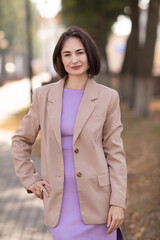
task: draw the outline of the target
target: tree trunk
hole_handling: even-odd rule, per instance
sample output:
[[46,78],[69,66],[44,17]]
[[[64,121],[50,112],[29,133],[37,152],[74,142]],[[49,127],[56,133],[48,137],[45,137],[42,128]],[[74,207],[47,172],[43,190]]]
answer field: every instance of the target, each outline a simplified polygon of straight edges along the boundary
[[6,64],[5,58],[5,54],[2,54],[2,75],[1,73],[2,79],[5,79],[6,77],[5,63]]
[[138,59],[139,59],[138,69],[138,73],[136,89],[136,95],[134,112],[137,117],[145,117],[149,115],[149,105],[152,95],[152,88],[153,83],[152,76],[152,72],[154,53],[156,39],[157,31],[157,27],[158,23],[159,15],[160,0],[150,0],[149,8],[148,13],[147,32],[146,37],[146,41],[144,47],[139,51],[140,55]]
[[27,38],[27,58],[28,56],[27,63],[28,72],[30,83],[30,99],[32,103],[32,95],[33,91],[32,86],[32,79],[33,75],[32,66],[31,62],[33,58],[33,54],[32,41],[32,22],[31,17],[32,19],[31,12],[31,5],[30,0],[27,0],[25,1],[26,5],[26,28],[27,36],[26,34]]
[[96,41],[100,49],[100,50],[102,57],[102,61],[101,72],[102,74],[106,74],[107,71],[108,73],[108,59],[106,51],[106,46],[108,39],[108,37],[107,32],[108,34],[107,22],[105,14],[104,14],[102,9],[99,13],[99,26],[96,33],[95,38]]
[[138,77],[137,80],[136,90],[135,99],[135,104],[134,113],[136,117],[145,117],[149,116],[150,111],[149,110],[149,106],[152,96],[153,89],[152,78],[150,77],[145,77],[147,78],[142,77]]
[[131,12],[131,16],[130,16],[132,23],[132,30],[127,42],[126,52],[121,72],[120,87],[120,95],[123,101],[124,100],[128,100],[129,102],[130,107],[133,108],[134,97],[135,93],[135,88],[137,72],[137,62],[139,45],[138,41],[139,37],[139,15],[138,0],[131,0],[130,2]]
[[6,52],[5,51],[1,51],[1,72],[0,81],[2,86],[3,82],[4,81],[5,81],[7,76],[5,67],[6,61],[6,56],[5,58],[6,54],[5,55]]

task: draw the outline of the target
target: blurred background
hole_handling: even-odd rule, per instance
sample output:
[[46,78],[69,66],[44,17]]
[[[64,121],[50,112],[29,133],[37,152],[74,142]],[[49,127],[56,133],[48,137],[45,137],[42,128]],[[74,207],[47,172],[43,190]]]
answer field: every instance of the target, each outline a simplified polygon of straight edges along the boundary
[[[18,0],[11,1],[7,0],[0,0],[0,216],[0,239],[30,239],[50,239],[50,235],[43,223],[42,203],[32,196],[28,196],[15,176],[11,155],[11,138],[26,113],[31,102],[33,92],[35,88],[54,82],[59,79],[52,66],[52,56],[55,45],[59,37],[66,27],[73,25],[77,25],[87,30],[95,40],[101,52],[102,64],[100,74],[94,79],[98,82],[115,89],[119,92],[121,101],[122,121],[124,128],[122,136],[127,157],[128,175],[128,184],[127,205],[123,230],[127,240],[160,240],[160,149],[159,145],[160,141],[160,0],[125,0],[121,1],[113,0]],[[40,169],[40,135],[33,148],[33,157],[38,172]]]

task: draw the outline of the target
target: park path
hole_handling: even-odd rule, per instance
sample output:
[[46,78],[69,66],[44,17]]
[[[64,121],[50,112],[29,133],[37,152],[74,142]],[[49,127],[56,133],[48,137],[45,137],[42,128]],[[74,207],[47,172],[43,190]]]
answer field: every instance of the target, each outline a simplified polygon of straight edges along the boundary
[[[52,240],[51,236],[48,230],[44,225],[43,220],[43,204],[41,200],[36,198],[31,194],[27,194],[25,189],[22,187],[20,182],[15,175],[13,163],[11,155],[11,138],[13,133],[8,131],[0,130],[0,239],[3,240]],[[40,160],[38,157],[34,157],[35,165],[38,172],[40,171]]]
[[[43,219],[43,202],[39,199],[35,198],[32,194],[27,194],[25,189],[22,186],[19,180],[15,175],[13,163],[11,153],[11,138],[14,132],[7,131],[0,128],[0,240],[51,240],[52,238],[48,229],[44,226]],[[5,84],[4,86],[0,87],[0,122],[3,122],[9,116],[23,108],[28,106],[30,102],[30,97],[29,93],[30,85],[27,79],[22,80],[9,83]],[[33,161],[34,160],[37,171],[40,172],[40,159],[37,157],[32,157]],[[33,83],[34,88],[41,85],[40,79],[35,79]]]
[[[24,79],[7,83],[0,87],[0,122],[4,121],[6,118],[20,110],[25,107],[28,107],[30,103],[30,83],[29,79],[25,78]],[[41,73],[40,75],[33,77],[32,82],[32,88],[33,90],[36,88],[41,86],[43,81],[44,82],[51,80],[50,79],[50,75],[46,73]]]

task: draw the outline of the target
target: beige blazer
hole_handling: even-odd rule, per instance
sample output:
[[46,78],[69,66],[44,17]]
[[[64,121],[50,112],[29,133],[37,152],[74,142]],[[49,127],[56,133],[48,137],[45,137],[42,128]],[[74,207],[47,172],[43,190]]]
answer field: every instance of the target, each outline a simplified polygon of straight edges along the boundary
[[[107,216],[110,205],[116,205],[125,208],[127,177],[125,154],[122,140],[120,136],[122,130],[122,126],[120,118],[119,97],[116,91],[112,89],[97,83],[92,78],[87,81],[75,122],[73,137],[73,147],[76,178],[80,204],[81,214],[83,220],[85,224],[102,224],[107,222]],[[12,151],[15,167],[16,174],[20,179],[24,187],[27,189],[29,185],[41,179],[46,179],[50,185],[48,189],[50,195],[49,199],[44,196],[44,208],[45,224],[49,227],[54,227],[58,224],[61,208],[64,180],[64,165],[61,141],[61,131],[60,126],[62,103],[62,96],[65,79],[62,79],[57,82],[46,86],[41,87],[35,90],[33,96],[33,101],[28,113],[23,119],[19,127],[12,140]],[[39,130],[41,130],[41,176],[35,172],[33,161],[30,161],[32,145],[35,141]]]

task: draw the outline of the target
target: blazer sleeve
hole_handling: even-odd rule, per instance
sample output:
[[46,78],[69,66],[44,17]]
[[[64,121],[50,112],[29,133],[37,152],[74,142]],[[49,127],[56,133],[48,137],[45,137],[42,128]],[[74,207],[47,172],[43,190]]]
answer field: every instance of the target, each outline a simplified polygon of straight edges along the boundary
[[111,185],[111,192],[110,205],[116,205],[121,207],[125,209],[126,192],[127,186],[127,176],[126,157],[123,146],[123,143],[121,137],[121,133],[123,129],[123,127],[121,121],[121,116],[119,102],[119,98],[118,93],[114,90],[112,95],[111,98],[109,108],[104,125],[103,132],[103,138],[102,140],[104,152],[107,162],[109,169],[109,173]]
[[[24,116],[18,129],[12,138],[12,154],[14,162],[15,170],[17,176],[20,180],[22,184],[26,189],[33,183],[37,181],[41,180],[40,174],[36,173],[35,168],[33,162],[30,158],[31,158],[31,154],[32,146],[34,143],[38,134],[40,127],[38,112],[37,92],[37,88],[34,92],[33,96],[33,100],[31,106],[30,106],[28,114]],[[32,193],[29,190],[28,193]]]

